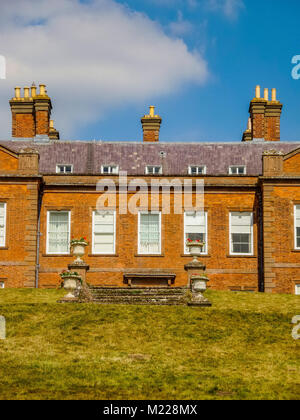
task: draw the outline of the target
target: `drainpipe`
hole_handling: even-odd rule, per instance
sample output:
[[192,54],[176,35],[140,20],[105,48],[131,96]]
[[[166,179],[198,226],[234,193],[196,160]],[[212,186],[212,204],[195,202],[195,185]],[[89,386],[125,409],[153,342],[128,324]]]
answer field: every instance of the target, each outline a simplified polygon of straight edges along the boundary
[[39,288],[39,268],[40,268],[39,264],[39,260],[40,240],[40,235],[41,237],[40,228],[41,211],[43,194],[42,188],[39,188],[38,207],[38,216],[37,235],[37,242],[36,259],[36,263],[35,282],[35,287],[38,288]]

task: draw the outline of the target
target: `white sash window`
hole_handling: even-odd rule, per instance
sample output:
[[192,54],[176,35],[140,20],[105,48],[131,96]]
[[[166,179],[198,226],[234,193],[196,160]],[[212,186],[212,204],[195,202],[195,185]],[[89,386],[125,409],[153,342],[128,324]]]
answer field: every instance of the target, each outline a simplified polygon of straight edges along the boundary
[[138,233],[138,253],[141,254],[151,254],[149,255],[161,254],[161,213],[139,213]]
[[116,222],[115,211],[107,211],[99,212],[95,211],[93,214],[93,254],[115,254],[115,240]]
[[47,254],[70,254],[70,211],[49,211],[47,214]]
[[185,212],[184,215],[184,238],[185,254],[189,254],[189,248],[185,246],[187,239],[195,240],[199,240],[205,244],[202,250],[202,254],[207,254],[207,212]]
[[296,205],[294,208],[294,231],[295,245],[295,249],[300,249],[300,205]]
[[6,203],[0,203],[0,246],[3,247],[6,245]]
[[230,254],[235,255],[253,255],[253,213],[249,212],[231,212],[230,215]]

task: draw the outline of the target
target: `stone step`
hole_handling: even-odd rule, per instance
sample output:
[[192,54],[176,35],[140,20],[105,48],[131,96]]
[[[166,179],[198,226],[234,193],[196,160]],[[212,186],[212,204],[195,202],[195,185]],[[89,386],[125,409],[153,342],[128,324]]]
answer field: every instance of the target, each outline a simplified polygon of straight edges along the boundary
[[182,300],[178,299],[179,300],[168,299],[162,300],[164,299],[146,299],[136,300],[130,299],[110,298],[106,298],[104,299],[94,299],[93,302],[97,304],[114,304],[135,305],[171,305],[169,306],[175,305],[177,306],[182,305],[186,305],[186,302]]
[[100,304],[122,304],[153,305],[185,305],[186,301],[184,298],[188,288],[179,287],[175,288],[159,287],[125,287],[121,288],[111,287],[90,287],[90,291],[94,302]]
[[118,295],[174,295],[181,295],[185,293],[187,289],[185,288],[176,288],[178,289],[173,288],[167,289],[168,288],[162,289],[164,288],[160,289],[134,288],[119,289],[115,288],[90,288],[91,293],[95,294]]

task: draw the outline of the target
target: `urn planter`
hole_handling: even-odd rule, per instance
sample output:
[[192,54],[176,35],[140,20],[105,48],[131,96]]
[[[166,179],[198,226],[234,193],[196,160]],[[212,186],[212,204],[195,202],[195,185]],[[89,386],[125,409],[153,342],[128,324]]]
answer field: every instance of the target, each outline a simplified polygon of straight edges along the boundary
[[190,254],[194,257],[193,260],[193,262],[198,262],[198,261],[197,257],[201,256],[201,254],[204,244],[204,242],[187,240],[186,245],[189,249]]
[[76,257],[75,263],[82,263],[83,261],[81,257],[83,257],[85,254],[85,248],[87,245],[87,243],[78,241],[79,242],[72,242],[73,255]]
[[76,291],[79,291],[81,287],[81,277],[76,275],[71,275],[73,274],[62,277],[63,282],[63,286],[66,291],[67,289],[68,294],[65,297],[65,299],[76,299]]

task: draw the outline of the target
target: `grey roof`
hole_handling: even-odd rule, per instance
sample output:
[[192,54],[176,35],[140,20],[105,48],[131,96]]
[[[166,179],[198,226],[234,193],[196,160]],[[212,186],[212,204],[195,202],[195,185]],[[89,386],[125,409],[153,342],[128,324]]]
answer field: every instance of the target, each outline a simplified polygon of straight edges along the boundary
[[[67,141],[51,141],[47,143],[38,143],[31,140],[25,141],[0,141],[1,145],[13,151],[17,152],[26,147],[36,148],[40,154],[40,174],[47,174],[56,173],[56,164],[72,164],[74,174],[99,174],[102,164],[114,164],[119,166],[119,170],[127,171],[128,175],[144,175],[146,165],[163,165],[163,175],[178,176],[183,176],[187,174],[189,165],[205,165],[207,169],[207,175],[226,175],[230,165],[245,165],[247,169],[247,175],[257,176],[262,174],[262,155],[265,150],[275,149],[286,154],[300,147],[300,142],[282,142],[206,143],[141,143],[137,142]],[[161,157],[161,152],[165,152],[165,157]]]

